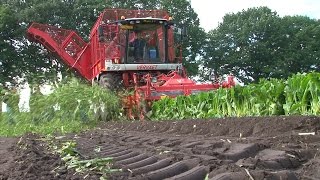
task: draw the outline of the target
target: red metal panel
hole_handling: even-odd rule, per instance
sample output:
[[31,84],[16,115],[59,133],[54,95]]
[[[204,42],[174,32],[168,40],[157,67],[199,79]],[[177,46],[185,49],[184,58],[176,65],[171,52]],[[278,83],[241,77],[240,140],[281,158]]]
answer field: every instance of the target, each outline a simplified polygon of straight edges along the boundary
[[201,84],[197,84],[193,81],[187,78],[180,75],[175,71],[168,74],[169,75],[162,74],[157,77],[157,82],[151,83],[151,76],[147,75],[144,77],[147,82],[145,86],[137,87],[137,91],[144,93],[144,98],[148,101],[159,100],[163,94],[170,97],[175,97],[179,95],[189,95],[195,93],[202,92],[219,89],[220,88],[229,88],[235,86],[234,77],[229,75],[228,80],[220,83]]
[[73,68],[82,75],[85,79],[89,80],[93,79],[92,69],[90,64],[91,60],[90,59],[91,55],[90,50],[90,46],[81,39],[74,31],[68,30],[63,29],[52,26],[37,23],[33,23],[27,30],[28,38],[33,41],[39,42],[49,50],[59,55],[65,64]]

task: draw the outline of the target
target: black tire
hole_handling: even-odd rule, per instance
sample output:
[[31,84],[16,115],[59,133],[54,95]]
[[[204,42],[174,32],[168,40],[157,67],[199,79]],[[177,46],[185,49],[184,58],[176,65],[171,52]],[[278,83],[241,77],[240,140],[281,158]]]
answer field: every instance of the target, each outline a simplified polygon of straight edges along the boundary
[[100,77],[99,81],[99,85],[104,88],[108,89],[112,91],[117,91],[123,89],[123,82],[121,74],[115,73],[108,73],[106,74],[102,74]]

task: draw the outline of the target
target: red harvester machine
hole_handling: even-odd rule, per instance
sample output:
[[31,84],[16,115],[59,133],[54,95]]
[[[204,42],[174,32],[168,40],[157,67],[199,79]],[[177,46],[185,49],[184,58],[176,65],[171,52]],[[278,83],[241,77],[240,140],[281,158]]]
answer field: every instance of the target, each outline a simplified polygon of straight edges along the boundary
[[[132,89],[134,93],[123,98],[123,105],[126,110],[128,117],[132,119],[137,117],[143,119],[147,108],[150,107],[152,102],[158,100],[163,96],[175,97],[179,95],[188,95],[204,91],[231,87],[235,84],[232,75],[226,82],[206,84],[197,84],[188,78],[182,64],[182,51],[181,46],[177,46],[176,40],[180,41],[185,34],[185,30],[175,26],[167,12],[160,10],[135,10],[113,9],[106,9],[101,13],[92,29],[89,37],[90,41],[86,42],[73,31],[59,28],[43,24],[32,23],[26,32],[29,40],[41,43],[46,48],[60,57],[64,64],[73,69],[84,78],[91,82],[96,81],[102,86],[112,90],[125,89]],[[137,42],[137,38],[144,41]]]

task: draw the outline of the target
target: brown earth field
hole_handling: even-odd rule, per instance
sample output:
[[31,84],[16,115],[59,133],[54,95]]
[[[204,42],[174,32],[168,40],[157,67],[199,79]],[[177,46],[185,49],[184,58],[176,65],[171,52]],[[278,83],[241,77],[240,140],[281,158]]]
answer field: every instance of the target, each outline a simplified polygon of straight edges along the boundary
[[[225,118],[208,120],[194,120],[153,122],[149,121],[119,122],[108,122],[95,129],[76,134],[69,134],[59,139],[59,142],[73,140],[77,141],[77,149],[83,159],[89,159],[107,157],[113,157],[113,167],[123,171],[110,174],[108,179],[158,180],[162,179],[199,180],[207,179],[214,180],[257,180],[264,179],[287,180],[302,179],[311,180],[320,179],[320,117],[314,116],[277,116],[275,117]],[[58,155],[52,154],[44,140],[40,136],[32,134],[28,134],[19,138],[0,138],[0,179],[99,179],[100,175],[95,172],[81,174],[63,167],[64,163]]]

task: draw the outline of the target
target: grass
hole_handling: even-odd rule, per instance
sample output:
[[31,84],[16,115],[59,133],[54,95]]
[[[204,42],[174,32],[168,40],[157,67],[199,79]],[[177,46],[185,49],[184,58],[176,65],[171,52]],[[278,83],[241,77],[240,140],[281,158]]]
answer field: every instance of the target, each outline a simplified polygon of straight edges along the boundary
[[99,122],[95,122],[93,121],[88,123],[84,123],[76,120],[70,121],[53,120],[49,122],[42,122],[41,124],[37,124],[29,121],[26,121],[22,120],[18,122],[12,122],[12,118],[5,114],[3,114],[1,119],[0,122],[0,136],[12,137],[13,136],[21,136],[27,133],[35,133],[44,135],[49,134],[55,134],[76,133],[87,129],[94,128],[97,124]]

